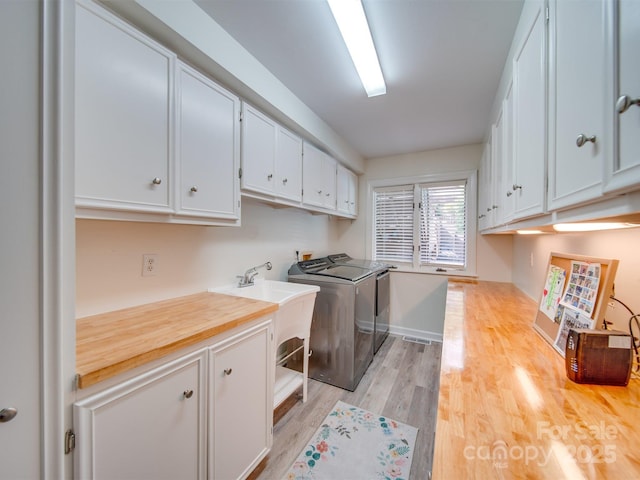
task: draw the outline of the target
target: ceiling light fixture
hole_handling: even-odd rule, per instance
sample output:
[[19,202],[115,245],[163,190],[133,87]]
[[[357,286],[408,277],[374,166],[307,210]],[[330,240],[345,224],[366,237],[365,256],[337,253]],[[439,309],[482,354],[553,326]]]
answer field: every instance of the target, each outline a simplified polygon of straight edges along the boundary
[[571,223],[557,224],[553,225],[554,230],[561,232],[582,232],[617,229],[639,227],[640,224],[617,222],[610,222],[602,223],[592,222],[594,223],[586,222],[584,223]]
[[369,97],[386,94],[386,86],[363,8],[361,0],[327,0],[330,8],[364,87]]

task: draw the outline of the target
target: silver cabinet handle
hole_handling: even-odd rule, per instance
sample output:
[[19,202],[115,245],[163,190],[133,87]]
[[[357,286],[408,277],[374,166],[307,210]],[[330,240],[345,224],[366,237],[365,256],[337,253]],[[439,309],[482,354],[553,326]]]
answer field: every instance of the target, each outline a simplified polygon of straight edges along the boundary
[[288,180],[287,178],[283,178],[282,183],[286,185]]
[[513,191],[520,190],[522,189],[522,185],[519,185],[513,184],[512,189]]
[[10,421],[14,418],[15,418],[18,412],[16,408],[10,407],[0,410],[0,423],[5,423]]
[[509,197],[513,195],[513,191],[507,191],[506,194],[507,197]]
[[152,184],[156,185],[160,185],[162,183],[162,179],[158,177],[156,177],[152,180]]
[[194,187],[193,185],[190,189],[190,191],[194,193],[198,192],[198,187],[194,185]]
[[318,193],[319,195],[322,194],[322,190],[319,190]]
[[232,368],[226,368],[228,369],[224,369],[224,375],[227,375],[228,376],[232,374]]
[[623,113],[627,110],[633,105],[637,105],[640,106],[640,98],[632,99],[627,95],[623,95],[618,98],[616,105],[616,109],[619,114]]
[[486,210],[487,212],[491,212],[492,208],[488,207]]
[[330,195],[330,193],[326,193],[326,197],[329,197]]
[[190,389],[189,390],[185,390],[183,393],[183,397],[187,399],[190,399],[193,395],[194,391]]
[[484,214],[482,214],[477,217],[480,219],[484,218],[487,216]]
[[269,174],[267,177],[269,181],[273,178],[273,174]]
[[576,144],[579,148],[586,144],[588,142],[596,143],[596,137],[595,135],[589,136],[587,136],[583,134],[579,134],[576,140]]

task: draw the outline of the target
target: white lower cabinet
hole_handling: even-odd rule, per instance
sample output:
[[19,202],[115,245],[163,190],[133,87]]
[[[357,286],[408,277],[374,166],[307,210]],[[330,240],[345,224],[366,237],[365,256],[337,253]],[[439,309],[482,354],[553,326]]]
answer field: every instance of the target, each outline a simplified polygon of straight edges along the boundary
[[234,480],[246,478],[268,452],[272,445],[273,405],[273,348],[272,321],[267,318],[244,330],[220,340],[214,336],[210,344],[134,377],[126,379],[76,402],[73,407],[76,442],[74,479],[151,479],[197,479]]
[[99,479],[204,479],[206,472],[205,452],[206,414],[206,350],[201,350],[139,376],[74,404],[74,422],[77,441],[75,479]]
[[228,480],[244,478],[254,469],[270,449],[272,440],[273,398],[273,371],[274,367],[271,354],[271,328],[262,328],[250,334],[211,348],[209,357],[210,365],[210,414],[209,447],[210,455],[209,478],[219,480]]

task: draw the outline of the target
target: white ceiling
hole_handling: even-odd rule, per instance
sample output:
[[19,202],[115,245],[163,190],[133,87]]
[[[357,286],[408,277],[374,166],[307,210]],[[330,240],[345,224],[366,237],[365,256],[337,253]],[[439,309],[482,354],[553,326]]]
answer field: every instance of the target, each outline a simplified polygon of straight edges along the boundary
[[364,5],[387,85],[387,95],[367,98],[325,0],[195,0],[206,12],[297,96],[365,158],[372,158],[482,142],[489,120],[491,108],[522,6],[522,0],[364,0]]

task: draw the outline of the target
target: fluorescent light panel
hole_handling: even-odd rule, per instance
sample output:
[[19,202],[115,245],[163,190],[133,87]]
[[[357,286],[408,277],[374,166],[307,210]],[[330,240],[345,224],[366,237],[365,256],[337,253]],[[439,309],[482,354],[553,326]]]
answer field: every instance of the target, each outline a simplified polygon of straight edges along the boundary
[[369,97],[386,94],[386,87],[363,7],[360,0],[327,0],[362,83]]

